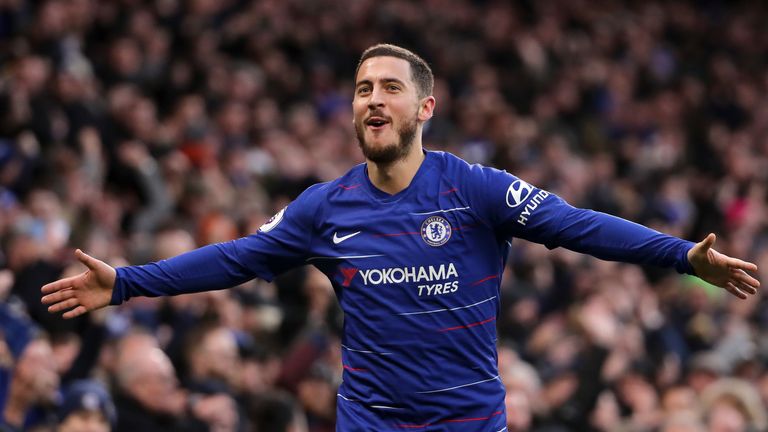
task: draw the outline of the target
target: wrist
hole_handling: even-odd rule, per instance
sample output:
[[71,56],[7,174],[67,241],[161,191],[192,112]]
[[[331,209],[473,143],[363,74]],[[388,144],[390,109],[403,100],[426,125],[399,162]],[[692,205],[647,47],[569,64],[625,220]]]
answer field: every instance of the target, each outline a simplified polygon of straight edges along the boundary
[[680,260],[680,264],[677,269],[678,273],[685,274],[696,276],[696,272],[693,263],[694,257],[693,259],[694,248],[695,244],[691,242],[687,242],[688,244],[682,249],[684,250],[683,259]]

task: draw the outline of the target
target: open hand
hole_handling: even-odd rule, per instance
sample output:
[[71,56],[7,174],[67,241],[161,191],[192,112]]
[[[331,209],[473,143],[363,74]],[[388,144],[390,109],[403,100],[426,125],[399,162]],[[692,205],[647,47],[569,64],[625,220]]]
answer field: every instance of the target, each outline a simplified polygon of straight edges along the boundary
[[711,233],[704,239],[689,250],[687,256],[697,276],[703,280],[709,283],[725,289],[732,294],[742,299],[747,299],[747,295],[755,295],[761,284],[758,280],[746,273],[746,271],[757,271],[756,264],[745,261],[725,255],[712,248],[716,240],[715,234]]
[[48,311],[54,313],[67,310],[62,316],[67,319],[76,317],[88,312],[108,305],[111,299],[116,277],[116,272],[114,268],[104,262],[90,256],[78,249],[75,253],[76,257],[87,267],[86,271],[78,275],[62,279],[45,285],[41,290],[44,295],[41,300],[43,304],[49,305]]

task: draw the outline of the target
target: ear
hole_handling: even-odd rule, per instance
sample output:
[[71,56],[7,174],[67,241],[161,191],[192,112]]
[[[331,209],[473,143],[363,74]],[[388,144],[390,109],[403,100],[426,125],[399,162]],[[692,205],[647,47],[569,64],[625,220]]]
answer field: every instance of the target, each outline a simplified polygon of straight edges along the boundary
[[424,122],[432,118],[435,109],[436,101],[433,96],[428,96],[420,101],[418,116],[419,121]]

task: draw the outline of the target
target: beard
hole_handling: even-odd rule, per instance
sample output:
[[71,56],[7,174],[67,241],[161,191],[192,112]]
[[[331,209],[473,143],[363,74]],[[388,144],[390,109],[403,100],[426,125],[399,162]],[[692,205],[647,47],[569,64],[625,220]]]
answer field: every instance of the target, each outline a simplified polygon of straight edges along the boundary
[[377,147],[373,147],[366,142],[364,134],[366,125],[362,122],[355,125],[356,133],[359,144],[362,151],[367,160],[379,164],[389,164],[405,158],[409,153],[412,147],[418,128],[416,119],[407,122],[397,129],[397,133],[399,140],[397,142]]

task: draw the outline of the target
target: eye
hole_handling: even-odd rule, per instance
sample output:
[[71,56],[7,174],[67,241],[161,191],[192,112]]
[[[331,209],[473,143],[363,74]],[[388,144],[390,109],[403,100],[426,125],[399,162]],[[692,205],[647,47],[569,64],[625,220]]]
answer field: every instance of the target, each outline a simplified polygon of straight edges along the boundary
[[363,95],[368,93],[369,91],[370,93],[370,88],[367,86],[362,86],[358,88],[357,93],[359,95]]
[[392,91],[398,91],[400,90],[399,86],[398,86],[394,84],[390,84],[387,86],[387,90]]

